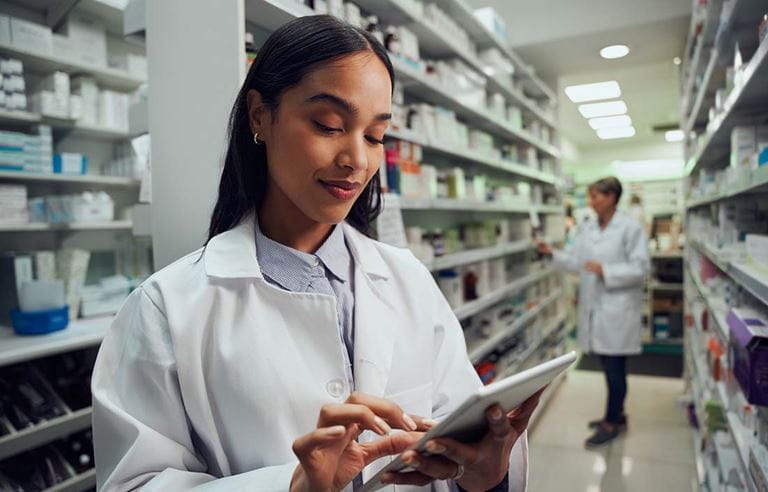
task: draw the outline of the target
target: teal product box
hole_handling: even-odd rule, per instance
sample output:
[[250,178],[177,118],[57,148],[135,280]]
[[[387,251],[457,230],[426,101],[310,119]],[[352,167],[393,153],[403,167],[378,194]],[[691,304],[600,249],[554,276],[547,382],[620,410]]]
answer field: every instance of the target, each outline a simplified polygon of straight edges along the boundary
[[73,153],[63,153],[61,154],[55,154],[53,158],[53,167],[54,173],[60,174],[83,175],[87,173],[87,157],[81,154]]

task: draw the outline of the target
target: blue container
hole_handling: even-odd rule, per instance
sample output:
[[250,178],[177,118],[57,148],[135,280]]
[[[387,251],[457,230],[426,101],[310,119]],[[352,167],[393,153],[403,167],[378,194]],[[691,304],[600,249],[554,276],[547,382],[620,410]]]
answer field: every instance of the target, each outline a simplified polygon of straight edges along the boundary
[[25,312],[15,309],[11,310],[11,315],[12,325],[16,334],[21,335],[38,335],[45,334],[65,329],[69,321],[68,305],[63,307],[44,311]]

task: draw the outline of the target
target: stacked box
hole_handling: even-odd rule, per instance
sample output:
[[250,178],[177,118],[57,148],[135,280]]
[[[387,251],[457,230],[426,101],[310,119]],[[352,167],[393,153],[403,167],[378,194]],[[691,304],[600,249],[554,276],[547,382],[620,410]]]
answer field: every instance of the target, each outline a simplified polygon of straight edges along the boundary
[[16,185],[0,184],[0,223],[5,224],[24,224],[29,222],[27,207],[27,188],[23,185]]
[[52,135],[50,127],[46,125],[38,125],[35,129],[36,134],[29,134],[18,132],[0,131],[0,169],[33,172],[52,172]]

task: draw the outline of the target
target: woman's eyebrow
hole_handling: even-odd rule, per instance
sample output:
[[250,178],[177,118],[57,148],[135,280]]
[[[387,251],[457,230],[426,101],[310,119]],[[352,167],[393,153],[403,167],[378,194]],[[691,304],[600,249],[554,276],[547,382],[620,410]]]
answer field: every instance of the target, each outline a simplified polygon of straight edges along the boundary
[[[349,101],[329,93],[320,93],[306,99],[305,104],[309,104],[317,102],[325,102],[333,105],[345,112],[353,116],[359,114],[359,108]],[[387,121],[392,119],[392,113],[380,113],[374,117],[375,120],[380,121]]]

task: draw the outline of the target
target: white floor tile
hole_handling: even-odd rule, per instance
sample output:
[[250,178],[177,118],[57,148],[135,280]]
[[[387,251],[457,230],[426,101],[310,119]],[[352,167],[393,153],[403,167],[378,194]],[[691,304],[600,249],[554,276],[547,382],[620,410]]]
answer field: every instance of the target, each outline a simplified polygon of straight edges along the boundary
[[587,421],[602,416],[606,395],[605,382],[601,372],[572,371],[558,391],[530,436],[530,488],[531,492],[572,491],[585,492],[690,491],[694,474],[694,457],[691,445],[691,432],[688,426],[685,412],[677,402],[685,388],[681,379],[638,376],[630,376],[626,408],[630,423],[630,430],[614,443],[599,451],[587,451],[582,444],[590,433],[586,426]]

